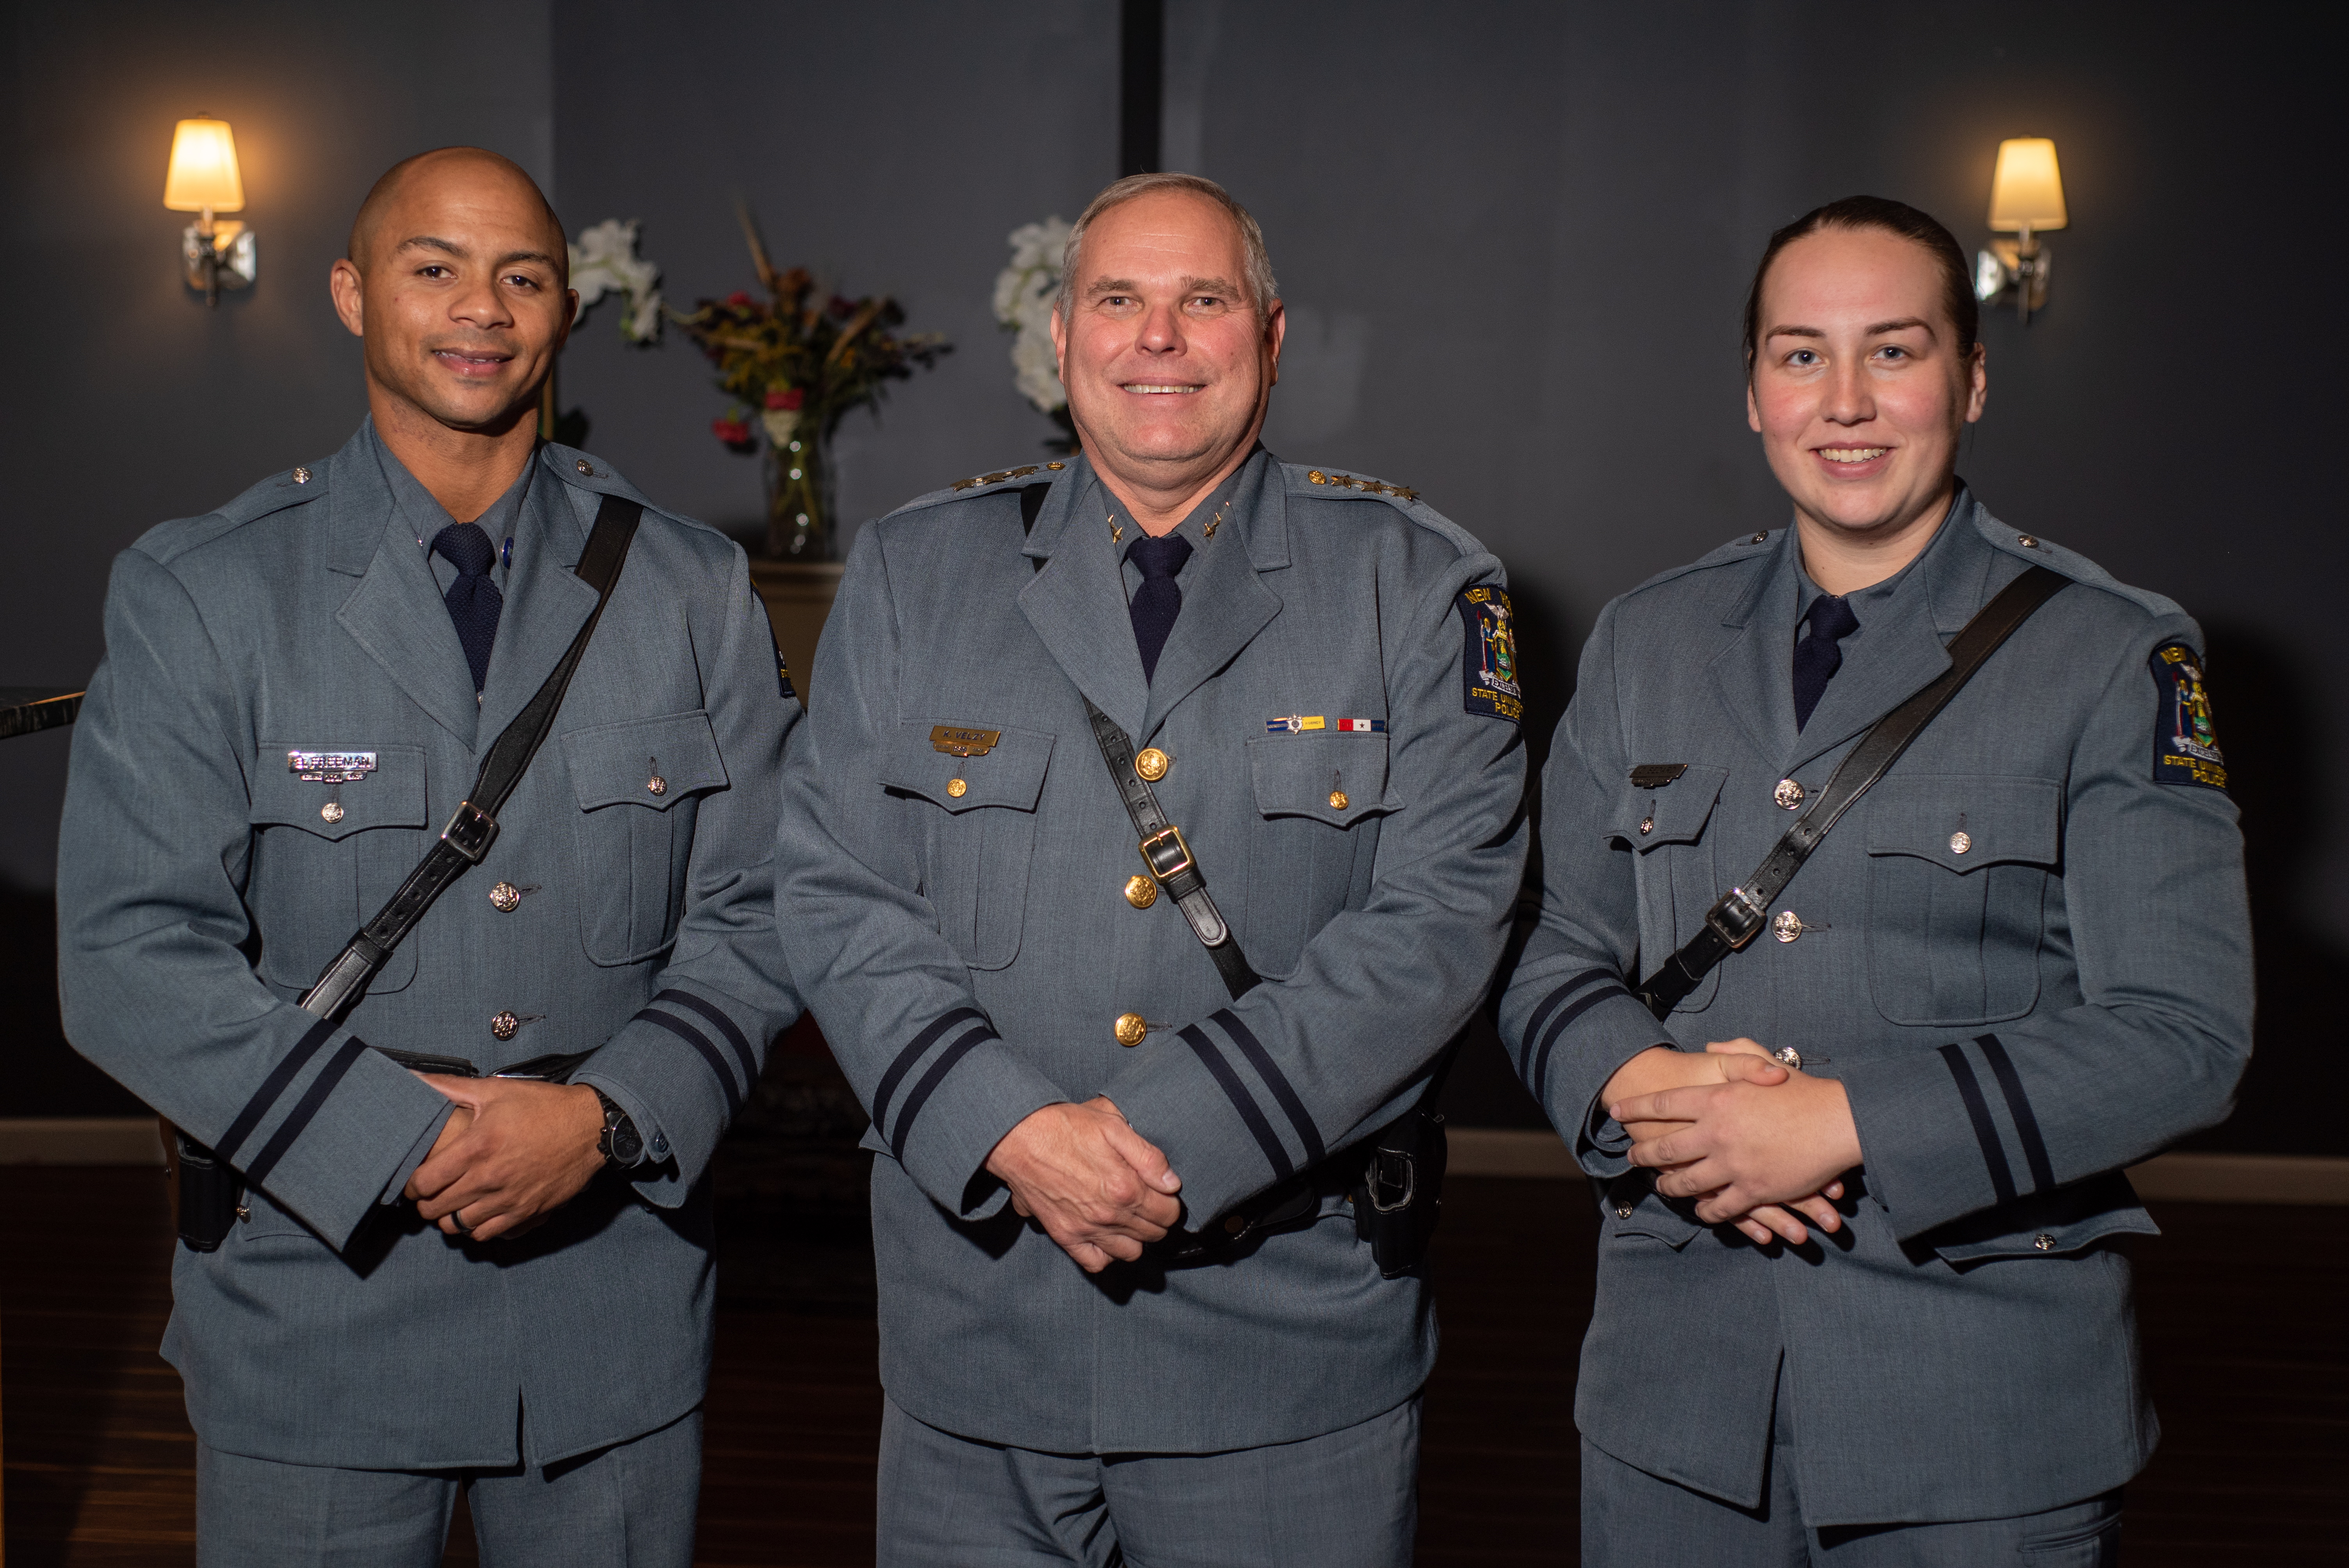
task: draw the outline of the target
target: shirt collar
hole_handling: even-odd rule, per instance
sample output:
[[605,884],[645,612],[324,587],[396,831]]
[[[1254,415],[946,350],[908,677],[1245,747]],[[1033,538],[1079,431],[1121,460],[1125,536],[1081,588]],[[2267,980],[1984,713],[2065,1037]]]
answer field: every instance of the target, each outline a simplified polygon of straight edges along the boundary
[[[367,426],[369,443],[390,493],[397,514],[419,546],[429,552],[436,534],[456,521],[387,447],[370,419]],[[516,536],[538,464],[534,455],[511,486],[475,521],[498,550],[493,573],[502,583],[510,560],[505,545]]]
[[[1961,480],[1943,519],[1926,548],[1897,573],[1880,582],[1844,595],[1862,630],[1884,614],[1885,608],[1901,595],[1912,579],[1921,583],[1926,577],[1925,563],[1944,549],[1947,541],[1956,531],[1950,524],[1965,514],[1971,503],[1966,487]],[[1795,554],[1798,590],[1795,624],[1798,628],[1824,591],[1811,579],[1802,561],[1798,543]]]

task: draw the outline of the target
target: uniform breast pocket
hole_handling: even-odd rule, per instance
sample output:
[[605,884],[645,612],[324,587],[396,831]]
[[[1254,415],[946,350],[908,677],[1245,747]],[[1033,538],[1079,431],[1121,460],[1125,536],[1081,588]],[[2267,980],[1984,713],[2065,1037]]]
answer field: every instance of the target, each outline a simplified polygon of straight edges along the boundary
[[[1305,946],[1320,928],[1345,908],[1358,889],[1366,895],[1377,847],[1379,820],[1405,804],[1388,789],[1389,737],[1383,733],[1324,731],[1261,736],[1246,742],[1257,814],[1250,837],[1244,901],[1234,923],[1252,968],[1269,978],[1293,975]],[[1213,888],[1217,863],[1210,859],[1206,867]]]
[[698,799],[729,784],[706,711],[694,710],[573,730],[560,739],[579,813],[576,824],[582,942],[590,961],[606,967],[642,962],[658,955],[673,943],[682,910]]
[[[1666,785],[1655,788],[1626,786],[1604,837],[1624,842],[1634,851],[1640,922],[1639,967],[1643,979],[1696,934],[1707,911],[1725,889],[1707,828],[1727,776],[1726,768],[1691,765]],[[1674,1010],[1692,1013],[1708,1006],[1717,992],[1720,972],[1715,968]]]
[[[997,969],[1009,965],[1019,952],[1040,796],[1055,738],[1048,733],[956,723],[948,727],[923,718],[904,721],[889,742],[879,775],[883,787],[914,803],[916,830],[922,836],[923,892],[936,912],[942,934],[972,969]],[[959,747],[968,756],[940,747]]]
[[2059,869],[2063,789],[2055,780],[1993,776],[1894,776],[1876,785],[1868,799],[1868,970],[1872,999],[1884,1018],[1905,1025],[1968,1026],[2021,1016],[2035,1005],[2046,883]]
[[[257,969],[275,985],[306,989],[362,924],[380,909],[430,846],[424,755],[420,746],[378,746],[369,749],[326,747],[304,741],[264,741],[252,770],[250,816],[254,842],[245,896],[262,940]],[[297,751],[373,761],[373,768],[336,784],[305,779],[288,765]],[[417,967],[414,949],[404,944],[369,986],[371,995],[398,991],[411,983]]]

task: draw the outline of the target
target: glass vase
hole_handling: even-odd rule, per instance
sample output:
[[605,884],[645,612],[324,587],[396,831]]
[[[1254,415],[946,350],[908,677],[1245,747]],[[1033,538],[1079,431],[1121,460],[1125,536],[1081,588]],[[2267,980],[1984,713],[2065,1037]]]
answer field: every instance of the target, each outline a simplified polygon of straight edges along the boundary
[[805,560],[828,560],[832,546],[830,473],[818,432],[802,422],[782,441],[770,441],[767,454],[769,515],[767,552],[770,557]]

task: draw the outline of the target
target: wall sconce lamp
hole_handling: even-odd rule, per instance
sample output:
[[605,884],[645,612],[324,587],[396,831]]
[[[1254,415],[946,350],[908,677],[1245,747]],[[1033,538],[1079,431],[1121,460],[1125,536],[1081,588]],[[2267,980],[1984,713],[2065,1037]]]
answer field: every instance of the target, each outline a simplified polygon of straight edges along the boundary
[[244,201],[231,126],[224,120],[199,118],[180,120],[175,129],[163,201],[168,211],[199,212],[199,220],[183,230],[181,252],[188,285],[203,290],[209,305],[216,307],[220,290],[249,288],[258,275],[255,234],[238,220],[216,221],[215,212],[242,211]]
[[2067,218],[2054,143],[2044,137],[2003,139],[1997,156],[1988,226],[1994,232],[2015,232],[2016,240],[1995,240],[1978,254],[1975,289],[1979,301],[1991,304],[2013,293],[2020,322],[2026,327],[2033,312],[2045,305],[2052,253],[2035,237],[2040,231],[2065,228]]

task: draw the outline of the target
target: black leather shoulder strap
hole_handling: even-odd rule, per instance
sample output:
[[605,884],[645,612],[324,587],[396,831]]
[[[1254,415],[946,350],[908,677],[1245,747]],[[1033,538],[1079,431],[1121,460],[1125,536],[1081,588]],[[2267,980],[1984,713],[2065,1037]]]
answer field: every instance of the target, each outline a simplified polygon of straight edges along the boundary
[[1751,943],[1765,925],[1769,908],[1839,819],[1893,764],[2007,638],[2071,580],[2047,567],[2034,565],[2014,579],[1970,620],[1947,646],[1952,666],[1879,720],[1857,744],[1800,818],[1791,825],[1747,881],[1722,896],[1707,913],[1698,934],[1639,987],[1639,995],[1660,1021],[1695,987],[1713,966]]
[[355,935],[300,1000],[299,1006],[319,1017],[338,1021],[364,995],[367,985],[443,891],[486,855],[498,832],[497,816],[549,734],[564,697],[614,590],[642,516],[641,504],[606,494],[575,572],[597,592],[597,603],[557,665],[532,699],[489,748],[470,796],[457,810],[439,839],[386,905]]

